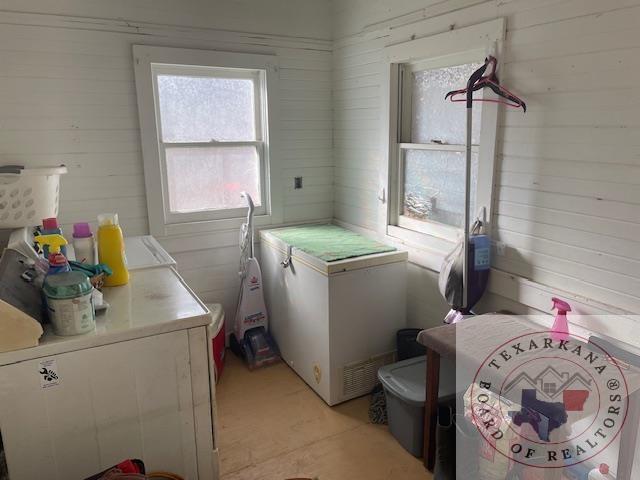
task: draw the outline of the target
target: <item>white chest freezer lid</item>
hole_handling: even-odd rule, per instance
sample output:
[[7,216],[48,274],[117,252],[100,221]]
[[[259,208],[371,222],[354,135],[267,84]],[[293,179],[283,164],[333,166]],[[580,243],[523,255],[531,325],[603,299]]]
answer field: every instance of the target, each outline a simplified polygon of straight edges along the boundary
[[406,262],[408,254],[395,248],[368,238],[346,229],[333,225],[315,224],[275,229],[264,230],[260,232],[262,243],[286,255],[290,254],[292,258],[326,275],[366,268],[393,263]]

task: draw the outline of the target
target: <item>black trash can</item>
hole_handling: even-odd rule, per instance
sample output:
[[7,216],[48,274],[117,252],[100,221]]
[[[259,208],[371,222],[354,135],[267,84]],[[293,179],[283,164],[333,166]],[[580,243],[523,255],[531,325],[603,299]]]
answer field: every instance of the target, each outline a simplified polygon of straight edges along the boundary
[[405,329],[402,329],[397,332],[397,353],[398,361],[406,360],[408,359],[426,355],[426,349],[424,346],[417,342],[417,337],[421,330],[416,328],[409,328]]

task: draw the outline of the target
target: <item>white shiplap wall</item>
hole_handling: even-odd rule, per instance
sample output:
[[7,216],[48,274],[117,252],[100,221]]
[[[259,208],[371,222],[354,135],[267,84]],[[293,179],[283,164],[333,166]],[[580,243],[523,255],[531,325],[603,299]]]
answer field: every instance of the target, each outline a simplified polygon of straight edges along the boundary
[[[284,183],[284,220],[290,222],[331,218],[333,206],[333,164],[331,148],[331,49],[328,3],[314,0],[263,2],[259,0],[234,1],[167,0],[138,2],[69,0],[54,2],[36,1],[3,2],[0,12],[0,163],[18,163],[30,166],[66,163],[70,171],[62,182],[61,219],[67,232],[74,221],[94,220],[99,212],[118,211],[126,236],[148,233],[145,192],[131,48],[132,43],[276,54],[280,63],[280,129],[284,145],[282,156]],[[181,274],[204,301],[221,302],[232,318],[237,292],[238,234],[236,230],[213,234],[160,240],[177,259]],[[304,176],[304,189],[293,191],[293,176]]]
[[[294,222],[332,217],[366,231],[376,230],[380,180],[377,169],[381,158],[380,65],[382,48],[388,45],[504,16],[507,20],[503,81],[528,99],[529,113],[505,112],[500,121],[494,237],[509,244],[506,257],[496,259],[495,267],[507,273],[494,275],[493,289],[508,298],[489,295],[488,303],[526,312],[529,307],[546,308],[547,285],[631,311],[640,306],[638,235],[640,231],[640,135],[640,95],[633,87],[640,69],[640,42],[635,30],[640,22],[640,0],[447,0],[335,0],[331,14],[326,1],[305,0],[241,1],[172,0],[140,1],[63,0],[56,2],[6,0],[0,9],[0,162],[39,165],[66,163],[71,170],[63,182],[62,219],[66,226],[108,210],[119,211],[127,235],[146,233],[148,228],[130,45],[134,43],[278,54],[281,62],[281,120],[285,185],[292,185],[293,176],[304,175],[304,190],[285,192],[284,220]],[[236,296],[237,231],[161,240],[177,259],[184,277],[205,301],[221,301],[231,313]],[[416,325],[436,324],[446,309],[436,290],[437,274],[416,264],[433,252],[413,251],[410,269],[410,321]]]
[[[640,308],[640,95],[635,85],[640,74],[640,0],[489,0],[345,0],[334,3],[334,100],[335,218],[347,224],[374,231],[379,221],[377,196],[382,183],[377,170],[383,156],[381,137],[381,68],[383,47],[500,17],[508,19],[501,81],[526,99],[529,109],[526,115],[516,111],[502,112],[499,123],[493,237],[508,244],[506,256],[495,257],[492,289],[484,308],[507,308],[525,313],[531,308],[546,309],[549,292],[573,293],[587,304],[610,306],[633,312]],[[436,273],[413,264],[410,268],[409,321],[416,325],[436,325],[447,308],[438,296]],[[419,264],[422,252],[414,248],[413,259]]]

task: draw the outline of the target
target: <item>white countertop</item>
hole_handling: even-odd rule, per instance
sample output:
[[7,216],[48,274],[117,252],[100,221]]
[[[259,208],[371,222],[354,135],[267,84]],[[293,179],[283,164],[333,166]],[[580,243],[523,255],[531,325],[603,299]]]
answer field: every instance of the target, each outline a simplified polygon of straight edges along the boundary
[[129,284],[125,286],[104,288],[104,297],[111,307],[104,313],[98,314],[96,331],[83,335],[64,337],[54,335],[47,324],[39,346],[0,354],[0,366],[22,361],[154,335],[190,328],[207,325],[211,322],[211,317],[208,309],[187,286],[175,270],[169,266],[132,271]]

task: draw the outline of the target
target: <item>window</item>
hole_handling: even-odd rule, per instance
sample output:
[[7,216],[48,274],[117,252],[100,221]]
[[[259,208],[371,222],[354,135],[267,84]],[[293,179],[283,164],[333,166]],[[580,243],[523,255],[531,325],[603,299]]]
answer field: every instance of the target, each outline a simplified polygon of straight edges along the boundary
[[[456,104],[444,100],[445,94],[465,84],[468,78],[482,64],[472,63],[435,68],[424,63],[400,64],[401,108],[399,116],[401,141],[398,145],[399,170],[397,190],[399,194],[398,225],[405,228],[454,238],[457,232],[463,225],[465,190],[465,169],[466,109],[463,104]],[[481,104],[475,104],[473,111],[473,146],[471,181],[471,198],[475,200],[475,189],[477,181],[479,134],[481,127]],[[475,201],[471,201],[471,212],[475,212]]]
[[[464,103],[453,103],[445,99],[446,92],[464,87],[470,75],[482,65],[487,54],[496,53],[504,36],[504,18],[387,47],[389,96],[384,102],[389,116],[388,147],[389,154],[382,169],[387,175],[388,183],[383,188],[389,192],[388,201],[383,207],[385,223],[381,226],[389,236],[447,254],[450,244],[457,239],[463,227],[465,203],[466,125],[466,109]],[[484,207],[488,220],[490,215],[497,122],[497,105],[475,102],[473,108],[472,148],[470,199],[470,213],[473,220]],[[428,266],[438,268],[441,260],[434,257]],[[483,95],[492,96],[493,92],[474,92],[474,98]],[[380,198],[383,204],[387,196],[383,194]]]
[[258,70],[218,68],[214,67],[182,67],[152,64],[157,99],[156,113],[160,150],[166,172],[167,185],[168,217],[179,221],[182,213],[226,211],[225,216],[238,216],[233,210],[246,206],[240,195],[241,190],[250,193],[258,208],[262,206],[261,188],[263,173],[264,132],[262,126],[262,72]]
[[237,54],[140,46],[135,46],[136,78],[142,135],[151,233],[159,235],[183,232],[186,224],[207,224],[212,228],[220,221],[243,218],[246,214],[246,202],[239,193],[245,191],[251,195],[256,206],[256,215],[268,215],[270,211],[270,130],[269,99],[272,89],[274,65],[272,56]]
[[554,395],[557,391],[557,387],[555,383],[544,383],[543,386],[543,392],[548,395],[550,396]]

